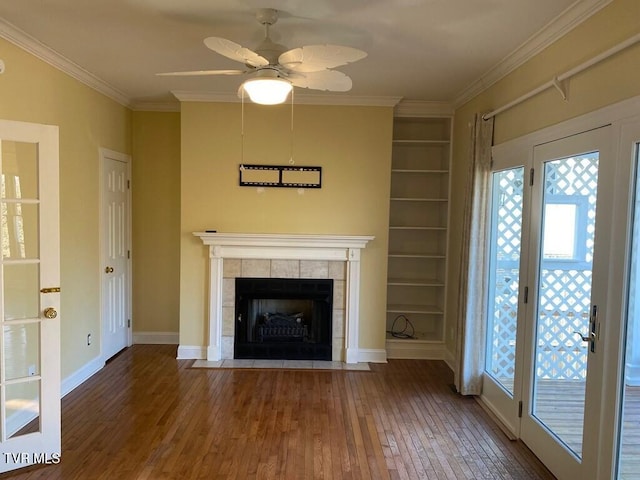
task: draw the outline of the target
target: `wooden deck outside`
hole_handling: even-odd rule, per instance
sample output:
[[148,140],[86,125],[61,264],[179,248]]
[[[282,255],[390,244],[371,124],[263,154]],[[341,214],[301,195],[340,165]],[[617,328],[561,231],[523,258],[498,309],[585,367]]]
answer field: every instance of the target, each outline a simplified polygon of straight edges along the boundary
[[[543,380],[538,382],[536,417],[552,430],[575,452],[581,452],[582,430],[581,426],[584,416],[584,406],[580,401],[584,396],[584,382]],[[619,480],[640,480],[640,387],[626,387],[625,394],[625,403],[623,415],[623,425],[620,456]],[[504,384],[511,382],[507,380]]]
[[[545,380],[539,383],[538,398],[536,416],[555,432],[572,449],[577,452],[581,451],[582,428],[578,427],[582,424],[584,416],[584,406],[580,400],[584,395],[584,382],[569,382]],[[621,443],[619,480],[640,480],[640,387],[625,387],[625,403],[623,415],[623,425]]]
[[100,372],[62,399],[62,461],[59,465],[35,467],[0,477],[4,479],[125,479],[337,479],[554,479],[542,464],[520,441],[509,441],[473,398],[464,398],[451,391],[452,373],[443,361],[392,360],[387,364],[371,364],[371,372],[299,370],[221,369],[189,368],[192,362],[175,360],[176,350],[173,346],[137,345],[121,353]]
[[623,415],[622,448],[621,446],[620,479],[625,480],[640,479],[640,387],[626,387],[625,394],[625,403]]

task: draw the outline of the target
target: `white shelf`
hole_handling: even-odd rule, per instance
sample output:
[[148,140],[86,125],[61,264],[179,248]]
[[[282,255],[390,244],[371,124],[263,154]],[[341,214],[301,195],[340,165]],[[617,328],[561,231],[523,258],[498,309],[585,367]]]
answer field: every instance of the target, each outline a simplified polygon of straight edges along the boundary
[[388,332],[386,343],[388,358],[441,358],[445,351],[443,339],[445,328],[445,311],[446,243],[449,220],[448,216],[450,184],[450,152],[451,119],[440,117],[435,118],[400,117],[394,119],[394,136],[392,152],[388,266],[387,330],[391,331],[393,322],[401,315],[406,316],[415,332],[415,338],[408,339],[392,337]]
[[445,283],[436,279],[409,279],[395,278],[391,278],[387,280],[387,285],[404,286],[409,286],[432,287],[444,287]]
[[440,145],[447,146],[450,142],[447,140],[437,140],[415,139],[394,139],[393,142],[394,145]]
[[424,226],[390,226],[389,229],[392,230],[412,230],[433,231],[446,231],[447,229],[446,227]]
[[391,201],[414,202],[439,202],[444,203],[448,202],[448,199],[438,198],[424,198],[404,197],[391,197],[390,199]]
[[415,332],[412,338],[406,338],[394,337],[391,333],[387,332],[386,337],[386,342],[409,343],[413,343],[417,344],[422,343],[442,343],[442,340],[431,336],[422,332]]
[[443,260],[447,257],[444,255],[429,254],[415,253],[399,253],[401,252],[396,253],[390,252],[388,255],[389,258],[398,258],[421,259],[436,259],[434,260],[441,259]]
[[443,341],[439,339],[432,339],[428,336],[422,337],[415,339],[403,339],[391,337],[388,334],[386,342],[387,359],[418,359],[441,360],[447,358],[447,353],[445,345]]
[[393,173],[420,174],[448,174],[449,172],[448,170],[436,169],[392,169],[391,172]]
[[410,314],[422,314],[441,315],[445,314],[441,307],[426,305],[408,305],[398,304],[396,305],[392,304],[387,306],[387,313]]

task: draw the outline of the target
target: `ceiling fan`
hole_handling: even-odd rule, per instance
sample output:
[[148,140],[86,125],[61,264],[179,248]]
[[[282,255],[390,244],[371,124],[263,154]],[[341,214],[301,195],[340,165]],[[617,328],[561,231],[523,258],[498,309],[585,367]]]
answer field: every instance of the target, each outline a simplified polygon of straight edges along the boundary
[[290,49],[271,40],[268,29],[278,21],[278,10],[265,8],[257,11],[256,15],[257,21],[265,27],[265,39],[253,50],[246,48],[230,40],[219,37],[209,37],[204,40],[206,46],[217,53],[233,60],[244,63],[246,68],[242,70],[207,70],[158,73],[162,76],[251,75],[251,77],[240,86],[239,95],[247,93],[253,102],[265,104],[284,103],[293,86],[316,90],[342,92],[349,91],[352,86],[352,79],[343,73],[332,69],[361,59],[367,56],[366,52],[351,47],[336,45],[311,45]]

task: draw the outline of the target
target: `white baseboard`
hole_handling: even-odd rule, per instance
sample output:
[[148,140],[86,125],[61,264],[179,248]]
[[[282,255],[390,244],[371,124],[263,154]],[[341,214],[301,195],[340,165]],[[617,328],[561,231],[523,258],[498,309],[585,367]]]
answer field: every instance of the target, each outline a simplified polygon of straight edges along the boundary
[[494,421],[507,437],[512,441],[518,438],[515,432],[516,431],[515,426],[511,425],[506,419],[485,396],[474,396],[474,397],[478,403],[483,409]]
[[197,346],[179,345],[177,352],[177,359],[197,359],[199,360],[207,358],[207,347]]
[[386,344],[387,359],[422,359],[445,360],[447,355],[446,349],[444,343],[438,342],[431,342],[416,340],[403,340],[387,339]]
[[179,332],[133,332],[133,344],[162,344],[177,345],[179,342]]
[[[7,438],[9,438],[23,428],[32,421],[38,417],[38,414],[32,409],[26,408],[19,411],[8,416],[6,420],[6,426]],[[37,405],[37,398],[32,401]],[[36,406],[35,409],[39,409]]]
[[444,360],[445,362],[454,373],[456,370],[456,363],[457,363],[455,358],[454,353],[453,353],[447,349],[445,349],[445,353]]
[[383,363],[387,363],[387,354],[386,350],[382,349],[359,349],[358,361],[360,362]]
[[101,357],[96,357],[74,372],[61,381],[61,397],[63,397],[72,391],[96,373],[103,368],[105,364]]
[[[62,380],[60,384],[60,394],[61,398],[68,394],[104,367],[104,362],[100,357],[96,357],[74,372]],[[8,416],[6,426],[8,438],[13,435],[38,416],[33,409],[26,408]],[[32,400],[37,403],[37,400]]]

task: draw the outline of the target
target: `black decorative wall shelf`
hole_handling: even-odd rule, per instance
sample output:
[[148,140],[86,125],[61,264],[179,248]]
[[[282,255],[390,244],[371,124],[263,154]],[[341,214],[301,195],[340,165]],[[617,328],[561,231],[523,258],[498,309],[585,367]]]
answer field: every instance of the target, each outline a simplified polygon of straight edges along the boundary
[[304,188],[321,188],[322,178],[322,167],[312,166],[302,166],[288,165],[284,166],[272,165],[241,164],[239,167],[239,186],[265,187]]

